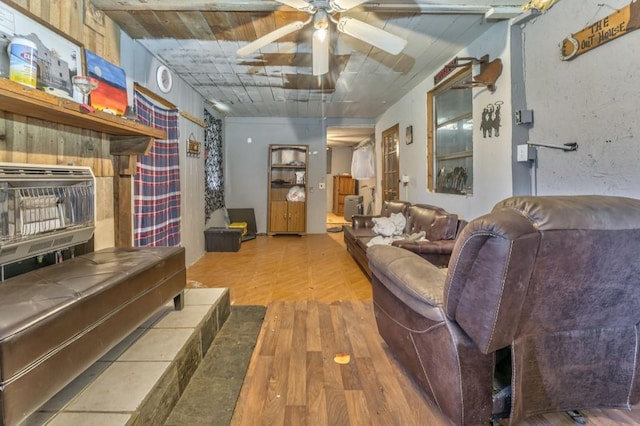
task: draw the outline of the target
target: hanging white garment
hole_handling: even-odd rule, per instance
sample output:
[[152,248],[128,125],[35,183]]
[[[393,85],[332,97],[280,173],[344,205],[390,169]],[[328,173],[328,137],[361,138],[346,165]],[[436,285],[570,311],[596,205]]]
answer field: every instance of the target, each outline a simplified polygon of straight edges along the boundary
[[373,150],[367,146],[355,150],[352,155],[351,174],[353,178],[359,180],[375,178],[374,161],[374,157]]

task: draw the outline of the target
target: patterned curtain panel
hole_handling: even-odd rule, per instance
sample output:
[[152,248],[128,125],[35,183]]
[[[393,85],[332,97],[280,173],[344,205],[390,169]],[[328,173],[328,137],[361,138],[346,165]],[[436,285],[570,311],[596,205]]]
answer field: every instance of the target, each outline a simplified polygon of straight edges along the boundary
[[167,133],[167,140],[155,140],[149,154],[137,156],[137,165],[134,183],[134,246],[176,246],[180,244],[180,188],[178,110],[168,110],[158,106],[136,91],[135,96],[135,106],[137,115],[142,123],[151,127],[163,130]]
[[222,129],[222,120],[216,119],[205,110],[205,122],[206,122],[204,146],[206,155],[205,164],[205,222],[210,218],[213,211],[224,207],[224,187],[223,164]]

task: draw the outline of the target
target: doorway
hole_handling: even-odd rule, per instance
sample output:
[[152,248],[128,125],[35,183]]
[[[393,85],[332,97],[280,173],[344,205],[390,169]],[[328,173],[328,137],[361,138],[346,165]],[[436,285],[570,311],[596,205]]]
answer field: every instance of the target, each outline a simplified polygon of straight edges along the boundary
[[[335,127],[327,127],[327,169],[326,173],[327,193],[327,202],[326,223],[328,232],[341,232],[343,224],[351,223],[350,219],[345,218],[344,207],[345,197],[352,195],[361,195],[369,201],[372,193],[370,188],[375,185],[375,178],[364,181],[351,179],[351,169],[354,149],[358,146],[367,143],[373,145],[375,138],[375,129],[373,125],[365,126]],[[366,206],[366,201],[362,204]]]

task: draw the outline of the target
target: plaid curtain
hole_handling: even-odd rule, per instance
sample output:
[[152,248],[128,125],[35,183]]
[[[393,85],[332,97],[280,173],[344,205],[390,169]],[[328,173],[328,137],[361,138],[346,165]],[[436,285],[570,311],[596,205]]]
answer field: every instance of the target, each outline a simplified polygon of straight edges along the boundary
[[215,118],[205,110],[205,124],[206,122],[204,147],[206,155],[205,162],[205,223],[211,216],[212,212],[224,207],[224,186],[223,163],[222,134],[222,121]]
[[140,122],[151,127],[163,130],[167,133],[167,140],[155,140],[149,154],[137,156],[137,165],[134,183],[134,246],[176,246],[180,244],[180,188],[178,110],[168,110],[158,106],[136,91],[134,96],[136,112]]

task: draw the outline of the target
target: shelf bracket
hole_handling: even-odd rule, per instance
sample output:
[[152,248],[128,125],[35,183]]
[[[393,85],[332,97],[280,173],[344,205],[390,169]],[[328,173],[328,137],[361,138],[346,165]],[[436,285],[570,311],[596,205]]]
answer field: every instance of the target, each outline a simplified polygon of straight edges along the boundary
[[154,138],[145,136],[111,136],[110,141],[110,155],[144,155],[148,154],[151,148]]

